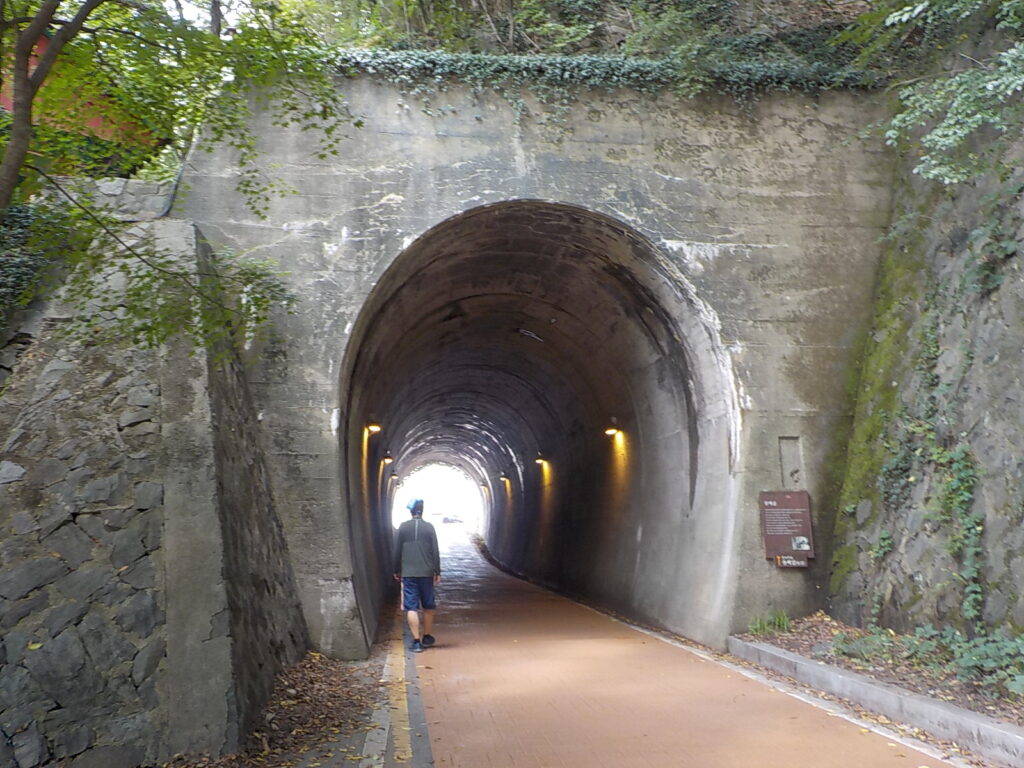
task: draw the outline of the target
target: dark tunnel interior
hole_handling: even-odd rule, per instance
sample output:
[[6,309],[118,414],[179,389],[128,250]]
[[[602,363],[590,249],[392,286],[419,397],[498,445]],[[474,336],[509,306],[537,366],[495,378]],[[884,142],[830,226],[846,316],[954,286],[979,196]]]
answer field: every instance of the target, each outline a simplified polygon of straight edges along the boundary
[[479,208],[442,222],[412,243],[382,276],[353,329],[341,391],[347,393],[345,433],[351,527],[357,551],[357,589],[363,604],[379,605],[388,579],[392,482],[430,463],[458,466],[485,489],[484,537],[493,556],[513,571],[638,618],[671,625],[674,615],[691,608],[679,603],[673,583],[687,576],[681,561],[702,536],[693,515],[704,454],[724,456],[724,446],[700,449],[706,433],[697,405],[702,384],[690,362],[679,316],[687,310],[686,299],[663,271],[655,248],[624,224],[578,207],[518,200]]

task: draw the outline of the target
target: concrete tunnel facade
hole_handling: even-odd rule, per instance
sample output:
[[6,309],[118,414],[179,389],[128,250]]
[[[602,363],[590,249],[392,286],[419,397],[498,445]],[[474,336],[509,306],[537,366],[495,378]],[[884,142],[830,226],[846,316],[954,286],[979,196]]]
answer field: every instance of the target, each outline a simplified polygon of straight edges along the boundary
[[[390,513],[382,458],[389,451],[399,475],[440,460],[457,466],[486,487],[488,548],[508,568],[622,613],[714,646],[770,609],[799,615],[818,606],[818,586],[827,573],[830,526],[828,461],[840,448],[854,350],[870,319],[878,242],[889,213],[889,157],[870,144],[846,141],[874,116],[863,100],[847,94],[767,97],[748,113],[726,99],[587,92],[566,116],[525,95],[525,118],[498,94],[450,84],[444,110],[417,110],[416,97],[366,76],[340,82],[365,127],[353,132],[340,159],[312,159],[308,135],[258,112],[252,126],[275,176],[297,192],[271,202],[266,219],[252,214],[236,191],[237,159],[227,148],[192,155],[179,208],[211,245],[249,252],[280,264],[299,302],[296,313],[276,319],[274,337],[252,349],[249,385],[268,447],[268,470],[310,635],[318,649],[343,658],[367,653],[390,582]],[[764,559],[757,502],[759,490],[803,488],[811,493],[819,557],[808,570],[779,569]]]
[[[660,270],[658,249],[626,225],[585,209],[535,201],[516,201],[482,207],[451,218],[418,238],[392,265],[372,292],[354,329],[341,391],[346,393],[348,474],[350,503],[355,539],[377,542],[360,569],[364,604],[379,605],[379,584],[389,576],[390,473],[400,477],[428,463],[457,465],[485,489],[485,538],[494,557],[514,571],[648,621],[669,621],[693,635],[703,635],[714,616],[721,622],[732,587],[734,480],[729,470],[739,422],[730,370],[715,350],[721,347],[701,321],[697,300]],[[379,434],[366,431],[369,423],[382,426]]]

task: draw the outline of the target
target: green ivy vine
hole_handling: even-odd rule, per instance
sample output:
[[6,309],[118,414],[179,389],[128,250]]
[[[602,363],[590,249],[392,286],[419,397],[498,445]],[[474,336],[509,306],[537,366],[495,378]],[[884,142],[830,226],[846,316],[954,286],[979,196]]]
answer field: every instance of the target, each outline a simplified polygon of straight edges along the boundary
[[817,28],[778,35],[751,33],[740,35],[714,35],[690,40],[690,44],[670,50],[668,56],[597,54],[564,55],[534,54],[455,53],[442,50],[395,50],[356,48],[336,48],[330,63],[345,75],[369,74],[418,94],[441,90],[453,83],[465,83],[477,89],[491,88],[506,94],[525,88],[545,103],[555,104],[572,98],[570,90],[630,88],[646,95],[669,90],[688,98],[709,90],[727,94],[743,104],[754,103],[762,94],[774,91],[814,93],[829,89],[873,86],[879,84],[876,75],[854,64],[855,50],[830,44],[835,28]]

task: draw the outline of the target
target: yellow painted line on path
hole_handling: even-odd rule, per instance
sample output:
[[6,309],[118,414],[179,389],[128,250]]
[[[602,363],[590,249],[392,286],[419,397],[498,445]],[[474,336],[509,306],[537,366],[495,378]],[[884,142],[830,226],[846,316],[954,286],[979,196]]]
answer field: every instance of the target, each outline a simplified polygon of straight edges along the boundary
[[392,732],[394,751],[395,762],[408,762],[412,759],[411,730],[407,693],[407,682],[405,672],[405,652],[402,632],[401,615],[396,618],[390,641],[390,647],[386,664],[389,669],[386,677],[388,681],[390,708],[392,715]]

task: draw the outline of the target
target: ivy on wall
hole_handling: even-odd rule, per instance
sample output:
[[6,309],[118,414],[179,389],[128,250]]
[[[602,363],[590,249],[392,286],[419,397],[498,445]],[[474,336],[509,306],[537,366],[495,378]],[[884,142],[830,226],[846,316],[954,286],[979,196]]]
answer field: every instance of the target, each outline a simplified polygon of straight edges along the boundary
[[762,94],[773,91],[798,91],[812,93],[827,89],[872,86],[878,81],[873,73],[853,65],[854,50],[831,47],[832,29],[795,32],[781,37],[763,33],[705,38],[673,56],[656,58],[639,55],[580,55],[453,53],[441,50],[402,50],[338,48],[331,62],[342,72],[350,75],[366,73],[414,90],[439,89],[448,83],[463,82],[478,88],[525,88],[543,96],[545,89],[558,89],[559,95],[570,88],[630,88],[646,94],[670,89],[688,97],[707,90],[725,93],[743,102],[753,101]]
[[48,261],[46,254],[29,243],[33,221],[36,217],[31,206],[17,205],[9,208],[0,219],[0,323],[15,309],[23,304],[31,295]]
[[343,72],[352,75],[363,73],[379,76],[393,83],[408,86],[439,86],[451,82],[463,82],[475,87],[516,86],[528,87],[547,86],[570,86],[612,89],[622,87],[634,88],[642,92],[653,92],[673,85],[676,81],[675,72],[668,62],[627,56],[568,56],[532,55],[456,54],[435,50],[395,51],[357,48],[338,50],[332,62]]

